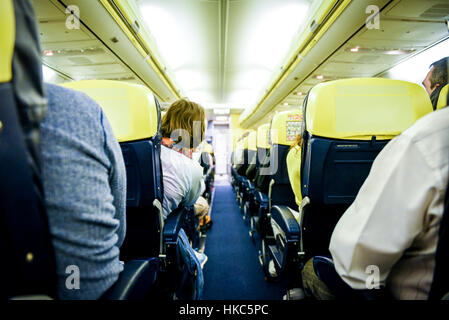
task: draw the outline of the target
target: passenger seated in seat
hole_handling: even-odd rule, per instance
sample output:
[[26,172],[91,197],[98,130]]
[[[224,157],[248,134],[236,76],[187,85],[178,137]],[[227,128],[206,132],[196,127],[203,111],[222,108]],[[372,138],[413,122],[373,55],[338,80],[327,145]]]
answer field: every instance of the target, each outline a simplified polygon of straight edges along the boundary
[[[294,143],[290,148],[290,150],[287,155],[287,159],[286,159],[288,166],[287,166],[290,183],[294,192],[295,196],[295,201],[299,208],[302,200],[301,191],[300,175],[301,165],[301,154],[302,136],[303,135],[299,134],[296,139]],[[294,163],[294,165],[290,165],[290,163]]]
[[[165,218],[180,205],[187,206],[194,206],[205,188],[203,177],[203,169],[198,162],[192,160],[192,152],[198,145],[201,141],[205,131],[205,113],[203,108],[196,103],[183,99],[173,103],[168,109],[162,119],[161,129],[162,137],[161,158],[163,174],[164,197],[162,206]],[[207,259],[204,254],[197,255],[201,261]],[[208,207],[202,211],[208,211]],[[205,206],[202,201],[201,206]]]
[[[125,237],[126,173],[121,150],[108,121],[99,105],[83,93],[54,85],[47,85],[48,109],[46,116],[40,127],[41,140],[42,175],[49,226],[55,253],[58,281],[58,294],[60,299],[97,299],[116,282],[123,267],[119,259],[119,249]],[[70,275],[76,276],[79,271],[79,288],[76,280],[71,280]]]
[[[351,288],[367,290],[366,282],[372,278],[369,266],[379,271],[379,286],[385,286],[395,299],[427,299],[433,279],[439,227],[443,212],[445,192],[448,183],[449,167],[449,108],[443,108],[423,117],[412,126],[387,144],[374,162],[369,175],[360,190],[354,202],[343,215],[334,229],[329,248],[338,274]],[[326,286],[315,274],[312,259],[306,263],[303,272],[303,282],[306,293],[322,299],[332,299],[333,295]]]
[[448,83],[448,72],[449,64],[448,66],[449,56],[439,60],[435,62],[430,65],[430,69],[427,75],[422,84],[428,93],[432,102],[433,109],[436,110],[439,97],[441,89]]

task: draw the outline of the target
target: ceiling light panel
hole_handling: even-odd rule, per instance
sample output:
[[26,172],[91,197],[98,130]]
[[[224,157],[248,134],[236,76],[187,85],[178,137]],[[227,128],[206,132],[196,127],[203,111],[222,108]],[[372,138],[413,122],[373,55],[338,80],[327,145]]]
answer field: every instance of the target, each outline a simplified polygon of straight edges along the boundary
[[195,99],[205,107],[218,106],[245,108],[252,107],[264,93],[271,80],[281,71],[280,67],[293,47],[294,40],[306,20],[311,0],[252,0],[238,1],[226,0],[220,1],[188,0],[136,0],[142,18],[168,70],[180,87],[183,95],[193,100]]
[[219,94],[218,85],[218,43],[217,39],[218,31],[218,15],[219,1],[207,1],[193,0],[189,1],[179,0],[141,0],[136,2],[140,10],[140,14],[146,26],[147,30],[155,41],[158,51],[162,57],[163,62],[181,88],[183,95],[193,100],[197,99],[199,103],[206,104],[215,102]]
[[[228,61],[229,70],[226,79],[225,88],[230,92],[244,89],[248,91],[245,95],[241,95],[241,103],[243,107],[247,108],[255,104],[269,84],[271,79],[281,71],[281,66],[292,47],[293,41],[306,20],[310,5],[310,1],[289,0],[278,1],[274,0],[248,0],[246,1],[231,1],[229,11],[229,26]],[[235,95],[229,94],[229,99]]]

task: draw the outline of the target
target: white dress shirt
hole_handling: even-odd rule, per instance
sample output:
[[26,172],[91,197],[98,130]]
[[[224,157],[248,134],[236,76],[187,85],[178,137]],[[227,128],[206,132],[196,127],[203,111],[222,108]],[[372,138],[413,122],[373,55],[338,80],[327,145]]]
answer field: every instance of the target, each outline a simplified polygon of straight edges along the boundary
[[367,289],[366,282],[372,274],[367,267],[373,265],[378,267],[380,284],[386,286],[396,299],[427,299],[433,278],[437,242],[440,221],[443,213],[444,197],[448,181],[449,161],[449,107],[427,115],[416,122],[413,126],[391,141],[377,157],[365,182],[361,188],[355,201],[344,214],[334,229],[329,248],[337,271],[344,281],[355,289]]
[[161,158],[163,174],[164,196],[162,205],[165,218],[181,204],[185,206],[193,206],[199,197],[204,191],[205,187],[203,177],[203,169],[199,163],[178,152],[164,146],[161,146]]

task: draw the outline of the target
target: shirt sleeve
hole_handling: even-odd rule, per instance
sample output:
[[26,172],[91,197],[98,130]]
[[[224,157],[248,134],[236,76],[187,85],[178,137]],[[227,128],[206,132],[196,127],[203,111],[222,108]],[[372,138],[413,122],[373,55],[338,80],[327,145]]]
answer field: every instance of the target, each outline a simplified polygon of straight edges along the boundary
[[191,184],[191,188],[189,189],[183,202],[185,206],[193,206],[197,200],[205,190],[205,185],[204,183],[202,167],[199,165],[194,164],[191,168],[191,175],[192,179]]
[[334,229],[329,248],[335,264],[336,270],[345,282],[355,289],[366,289],[366,282],[371,273],[367,270],[368,266],[378,266],[380,274],[380,284],[383,285],[392,268],[410,246],[422,230],[427,209],[436,191],[434,184],[435,178],[424,158],[417,147],[409,137],[402,135],[390,142],[378,156],[373,164],[370,174],[361,188],[354,202],[343,215]]
[[105,115],[101,110],[101,120],[104,132],[105,146],[104,144],[105,151],[111,163],[109,175],[109,179],[111,188],[111,192],[113,196],[113,202],[115,209],[115,217],[120,223],[117,231],[118,239],[117,246],[119,247],[123,244],[126,232],[126,186],[126,171],[123,156],[118,142],[113,132],[109,122]]

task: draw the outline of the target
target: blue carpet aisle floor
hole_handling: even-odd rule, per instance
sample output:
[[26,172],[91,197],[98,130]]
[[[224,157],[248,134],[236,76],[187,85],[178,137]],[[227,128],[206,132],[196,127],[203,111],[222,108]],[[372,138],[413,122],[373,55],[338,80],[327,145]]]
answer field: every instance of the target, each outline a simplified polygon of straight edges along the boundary
[[281,300],[285,292],[279,283],[269,283],[264,280],[264,274],[258,260],[258,248],[252,242],[249,236],[249,227],[243,220],[231,186],[228,181],[221,180],[215,187],[215,193],[211,216],[213,223],[212,229],[208,231],[205,252],[209,258],[204,268],[204,290],[203,299],[208,300]]

